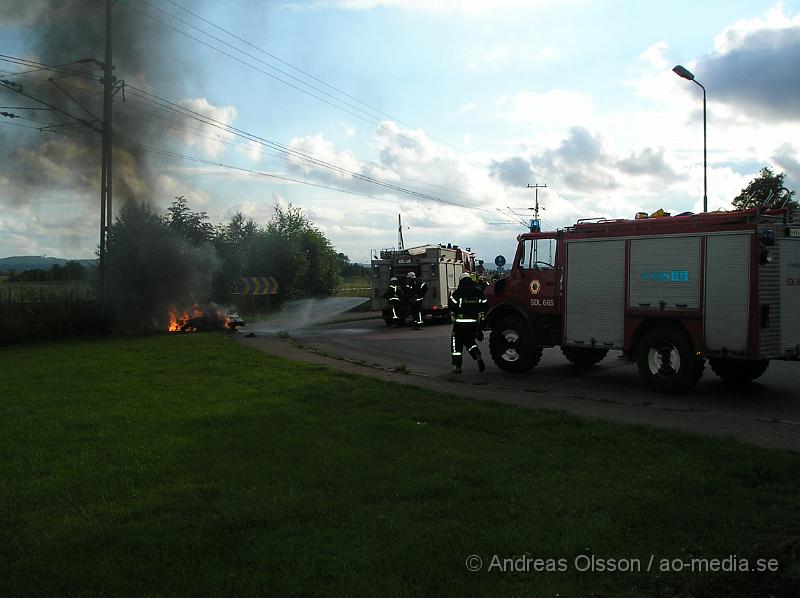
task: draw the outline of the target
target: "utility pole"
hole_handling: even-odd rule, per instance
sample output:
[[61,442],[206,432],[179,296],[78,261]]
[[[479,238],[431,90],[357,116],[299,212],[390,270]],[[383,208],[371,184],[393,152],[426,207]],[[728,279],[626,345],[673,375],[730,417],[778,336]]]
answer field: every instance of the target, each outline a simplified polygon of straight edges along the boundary
[[[96,117],[89,108],[59,85],[55,78],[49,78],[48,82],[65,95],[91,117],[91,121],[78,116],[48,101],[42,99],[30,93],[20,84],[7,79],[0,80],[1,87],[41,104],[43,108],[18,107],[22,110],[48,110],[59,115],[61,123],[41,127],[39,131],[48,131],[63,126],[68,126],[77,123],[102,136],[100,196],[100,233],[97,299],[101,303],[109,299],[111,286],[111,273],[107,258],[108,233],[112,222],[112,152],[113,141],[112,118],[113,96],[121,89],[125,100],[124,88],[125,82],[116,80],[113,74],[114,67],[112,61],[112,7],[116,0],[105,0],[106,18],[105,63],[91,58],[82,59],[61,66],[93,63],[103,69],[103,75],[100,81],[104,86],[102,120]],[[12,118],[18,117],[15,113],[0,112],[0,116]],[[50,69],[56,71],[58,67],[51,67],[39,64],[42,69]],[[72,122],[65,122],[61,116],[67,117]]]
[[[533,185],[527,183],[527,188],[533,188],[535,192],[535,205],[533,209],[534,211],[534,218],[530,223],[530,232],[538,232],[541,230],[540,226],[539,213],[538,190],[540,188],[546,188],[547,184],[539,184],[537,183]],[[534,241],[533,248],[533,259],[535,263],[538,259],[538,241]]]
[[103,76],[103,105],[102,138],[100,201],[100,232],[98,298],[102,303],[109,299],[111,278],[107,258],[107,247],[108,233],[112,219],[112,109],[113,87],[112,40],[112,0],[106,0],[106,20],[105,53]]
[[401,216],[402,215],[398,214],[398,251],[400,251],[404,250],[404,243],[402,229]]
[[539,213],[538,190],[540,188],[545,188],[548,186],[545,184],[537,184],[532,185],[527,183],[527,188],[533,188],[535,191],[535,207],[533,208],[534,212],[534,219],[537,220],[539,219]]

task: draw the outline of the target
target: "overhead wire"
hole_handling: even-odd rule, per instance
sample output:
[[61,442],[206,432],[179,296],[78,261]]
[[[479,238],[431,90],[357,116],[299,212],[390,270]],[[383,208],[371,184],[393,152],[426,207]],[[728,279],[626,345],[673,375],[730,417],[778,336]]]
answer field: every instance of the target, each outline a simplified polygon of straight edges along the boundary
[[[181,116],[195,119],[204,124],[212,126],[274,149],[282,153],[270,155],[292,162],[285,156],[289,155],[319,167],[337,171],[341,174],[351,176],[371,184],[392,189],[396,191],[414,196],[418,198],[467,207],[457,202],[433,196],[385,182],[363,174],[347,170],[319,159],[310,153],[267,140],[212,118],[208,116],[155,95],[131,85],[127,85],[126,90],[129,95],[137,96],[161,108],[166,109]],[[16,73],[25,78],[45,82],[49,80],[26,74]],[[100,92],[89,92],[99,94]]]
[[[421,130],[421,129],[393,115],[383,111],[327,82],[275,55],[234,33],[225,29],[196,13],[186,8],[173,0],[164,0],[169,4],[205,23],[221,32],[226,34],[249,47],[294,70],[314,81],[352,100],[369,108],[377,113],[387,117],[398,123],[402,124],[413,129]],[[432,135],[426,134],[429,138],[466,156],[466,153],[451,144]],[[416,140],[412,139],[416,143],[420,143]],[[159,9],[167,14],[165,10]]]
[[426,199],[434,202],[481,211],[487,211],[486,209],[446,199],[399,186],[388,182],[329,163],[301,150],[278,143],[247,132],[181,105],[141,89],[135,86],[128,85],[126,88],[130,94],[149,97],[156,103],[169,110],[183,115],[188,114],[206,124],[237,135],[279,151],[314,165],[376,185],[422,199]]
[[[386,131],[395,136],[403,138],[421,147],[419,140],[384,125],[380,120],[376,121],[360,114],[355,114],[349,109],[338,105],[309,91],[287,81],[217,47],[140,9],[125,5],[127,9],[140,14],[168,28],[284,84]],[[156,6],[146,0],[140,0],[145,4],[202,34],[270,68],[332,99],[375,119],[375,116],[345,100],[336,97],[323,90],[288,73],[219,38]],[[414,129],[420,129],[384,112],[298,68],[219,26],[171,1],[166,0],[171,4],[217,29],[314,80],[363,105],[398,122]],[[447,142],[426,134],[427,137],[463,155],[468,156],[464,151]],[[507,170],[502,165],[498,164],[499,170]]]
[[[132,85],[126,85],[127,93],[132,94],[152,103],[163,109],[169,110],[184,117],[192,118],[206,125],[215,127],[273,149],[281,153],[271,155],[285,159],[283,155],[288,155],[307,163],[345,175],[369,184],[414,197],[448,205],[486,212],[486,209],[465,204],[386,182],[364,174],[346,169],[316,157],[313,154],[270,141],[232,126],[170,101]],[[65,70],[60,67],[50,67],[41,63],[0,54],[0,59],[17,64],[23,64],[29,66],[36,65],[36,70],[49,69],[55,71]],[[18,72],[7,75],[25,77],[33,80],[48,81],[31,75],[27,72]],[[86,72],[66,70],[70,74],[87,78],[95,78]],[[82,88],[77,88],[92,93],[100,93]],[[448,188],[432,185],[447,190]]]
[[[419,185],[445,191],[458,195],[466,199],[472,198],[468,193],[460,190],[415,179],[410,179],[395,173],[399,179],[409,181]],[[5,56],[7,59],[16,60],[22,60],[27,64],[34,64],[39,66],[36,70],[51,68],[46,65],[32,61]],[[19,76],[33,80],[46,81],[51,81],[48,79],[44,79],[21,73],[12,73],[11,76]],[[95,78],[88,73],[77,71],[64,71],[87,78],[93,79]],[[369,168],[378,167],[382,167],[364,161],[353,156],[356,161]],[[315,157],[313,153],[305,151],[303,153],[305,159],[309,160]],[[133,86],[127,84],[126,89],[130,94],[132,89],[137,89]],[[84,90],[84,88],[71,86],[74,89]],[[63,70],[58,67],[53,67],[53,70]],[[100,96],[100,92],[93,92]],[[166,108],[162,104],[161,108]],[[285,151],[285,147],[282,151]]]

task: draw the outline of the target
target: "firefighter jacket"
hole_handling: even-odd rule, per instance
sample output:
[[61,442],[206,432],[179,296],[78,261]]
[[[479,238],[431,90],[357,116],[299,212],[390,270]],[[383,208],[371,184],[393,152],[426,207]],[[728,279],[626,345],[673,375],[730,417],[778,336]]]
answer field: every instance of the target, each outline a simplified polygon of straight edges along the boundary
[[460,281],[459,285],[450,295],[448,301],[448,305],[455,322],[471,323],[475,323],[479,322],[482,315],[486,310],[488,305],[488,301],[485,297],[483,291],[470,279],[465,279]]
[[417,279],[407,279],[404,288],[405,299],[410,302],[421,301],[427,293],[428,287],[424,281]]
[[396,300],[400,300],[401,296],[402,290],[399,283],[391,283],[391,281],[382,297],[390,301]]

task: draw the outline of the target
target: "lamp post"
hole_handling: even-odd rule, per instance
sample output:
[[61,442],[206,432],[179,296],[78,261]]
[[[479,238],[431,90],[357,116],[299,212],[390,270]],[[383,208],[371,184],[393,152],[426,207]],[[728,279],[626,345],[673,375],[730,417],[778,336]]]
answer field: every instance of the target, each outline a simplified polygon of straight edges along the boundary
[[707,145],[706,92],[705,87],[696,80],[694,74],[689,71],[681,65],[676,65],[672,70],[679,76],[695,83],[703,90],[703,131],[704,153],[704,186],[703,211],[707,213]]

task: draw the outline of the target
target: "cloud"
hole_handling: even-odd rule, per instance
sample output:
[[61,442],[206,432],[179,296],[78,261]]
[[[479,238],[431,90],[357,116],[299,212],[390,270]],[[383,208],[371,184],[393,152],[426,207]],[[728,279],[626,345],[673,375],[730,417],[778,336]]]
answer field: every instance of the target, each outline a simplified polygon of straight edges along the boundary
[[621,171],[627,174],[638,176],[644,175],[656,177],[664,179],[675,176],[675,172],[665,161],[663,149],[655,150],[651,148],[646,148],[637,153],[633,151],[629,157],[616,162],[616,167]]
[[800,67],[800,15],[792,17],[786,16],[782,6],[778,5],[763,18],[739,21],[727,28],[715,39],[715,52],[699,60],[693,71],[701,83],[708,89],[709,97],[717,101],[731,104],[759,118],[774,121],[800,120]]
[[490,168],[491,174],[507,186],[514,187],[525,187],[534,177],[534,173],[531,161],[529,157],[517,156],[513,156],[504,160],[492,160]]
[[[200,146],[207,157],[215,159],[219,158],[223,151],[224,143],[229,143],[235,139],[234,135],[212,125],[200,124],[200,137],[187,131],[182,136],[183,143],[189,147]],[[212,104],[205,98],[186,98],[177,102],[181,107],[227,125],[231,125],[237,116],[237,109],[232,106],[216,106]],[[248,147],[247,151],[252,155],[252,147]]]
[[663,149],[645,148],[636,152],[631,152],[626,158],[620,158],[606,148],[603,137],[577,125],[570,129],[566,137],[555,147],[530,151],[502,160],[492,162],[491,175],[508,187],[524,187],[529,183],[547,181],[550,186],[559,189],[565,194],[588,195],[600,191],[617,190],[624,187],[629,191],[641,185],[635,180],[641,177],[651,177],[660,181],[662,186],[670,184],[676,176],[674,169],[666,163]]
[[[402,129],[394,122],[383,121],[376,131],[372,144],[377,153],[377,161],[362,161],[352,152],[338,148],[321,133],[291,140],[288,145],[295,152],[287,154],[290,175],[314,183],[328,185],[377,198],[396,200],[408,200],[417,197],[422,201],[471,205],[483,204],[497,191],[495,183],[489,178],[485,167],[474,167],[456,150],[432,141],[422,130]],[[406,193],[364,180],[365,177],[413,191]],[[327,169],[321,161],[334,167]]]
[[778,168],[778,170],[785,173],[784,185],[791,190],[796,190],[800,189],[800,160],[798,160],[798,151],[796,147],[788,143],[782,145],[776,149],[772,157],[772,160]]

